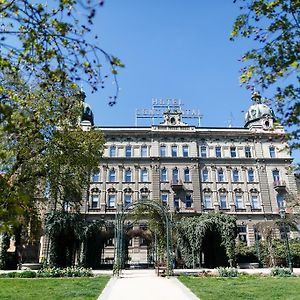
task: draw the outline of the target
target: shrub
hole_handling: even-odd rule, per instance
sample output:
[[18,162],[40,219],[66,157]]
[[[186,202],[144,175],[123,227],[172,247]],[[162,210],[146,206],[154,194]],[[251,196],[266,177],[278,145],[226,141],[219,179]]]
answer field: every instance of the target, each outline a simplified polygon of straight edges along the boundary
[[238,270],[236,268],[228,267],[221,267],[217,268],[217,269],[219,277],[237,277],[238,275]]
[[35,271],[32,271],[28,270],[30,271],[26,271],[18,273],[17,272],[17,276],[15,277],[26,278],[33,278],[37,277],[37,275]]
[[54,267],[46,267],[38,271],[37,276],[40,277],[93,277],[93,274],[91,269],[87,269],[82,267],[78,267],[74,266],[76,267],[69,267],[62,269]]
[[293,275],[292,274],[290,270],[291,269],[280,267],[275,267],[271,269],[271,276],[285,277],[289,277]]
[[238,244],[237,242],[235,249],[236,259],[237,263],[249,263],[256,262],[258,261],[257,256],[257,252],[255,246],[247,246],[247,244],[243,242],[239,242]]

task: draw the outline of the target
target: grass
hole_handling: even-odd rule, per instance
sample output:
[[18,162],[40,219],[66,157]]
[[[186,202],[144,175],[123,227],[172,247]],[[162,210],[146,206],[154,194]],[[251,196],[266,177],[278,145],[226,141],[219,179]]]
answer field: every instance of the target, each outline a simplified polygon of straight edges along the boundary
[[264,300],[300,300],[300,278],[292,277],[276,277],[242,276],[234,278],[198,277],[186,276],[180,276],[179,280],[189,288],[202,300],[213,300],[217,299],[228,300],[236,299],[251,300],[257,300],[261,299]]
[[110,278],[107,276],[100,276],[102,277],[84,278],[59,278],[27,279],[0,279],[0,300],[14,300],[18,299],[27,300],[37,299],[50,300],[66,299],[87,300],[96,299],[104,288]]

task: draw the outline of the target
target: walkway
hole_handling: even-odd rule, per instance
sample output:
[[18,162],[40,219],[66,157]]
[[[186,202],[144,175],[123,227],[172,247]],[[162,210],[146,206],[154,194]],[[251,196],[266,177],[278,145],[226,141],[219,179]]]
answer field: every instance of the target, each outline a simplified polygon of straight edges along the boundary
[[155,271],[153,270],[123,270],[120,278],[112,278],[98,299],[99,300],[141,300],[139,299],[148,300],[166,300],[170,299],[175,300],[200,300],[195,295],[174,277],[166,278],[156,276]]

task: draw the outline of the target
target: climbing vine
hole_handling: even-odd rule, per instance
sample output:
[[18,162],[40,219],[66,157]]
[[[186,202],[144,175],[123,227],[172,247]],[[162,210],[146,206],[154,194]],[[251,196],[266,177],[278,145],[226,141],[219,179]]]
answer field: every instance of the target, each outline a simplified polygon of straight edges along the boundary
[[233,216],[222,214],[207,214],[195,217],[186,217],[181,219],[177,224],[177,243],[183,259],[188,267],[195,267],[195,263],[200,263],[200,255],[203,245],[203,240],[207,231],[216,231],[220,234],[222,241],[221,245],[224,246],[228,260],[228,262],[232,267],[235,263],[235,240],[237,232],[236,225],[236,220]]

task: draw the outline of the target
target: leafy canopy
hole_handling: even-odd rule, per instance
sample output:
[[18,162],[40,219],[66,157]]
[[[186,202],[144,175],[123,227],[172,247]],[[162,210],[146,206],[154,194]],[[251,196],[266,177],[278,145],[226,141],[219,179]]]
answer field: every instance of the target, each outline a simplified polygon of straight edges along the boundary
[[242,60],[245,66],[241,71],[240,82],[249,89],[254,90],[260,90],[262,95],[270,101],[276,109],[281,122],[286,126],[290,128],[291,133],[290,137],[294,147],[299,147],[300,101],[299,102],[300,90],[299,84],[300,82],[300,45],[299,41],[300,35],[300,0],[233,0],[240,4],[240,8],[242,12],[237,18],[233,26],[231,37],[233,40],[239,37],[252,39],[256,45],[255,48],[248,51],[243,55]]

